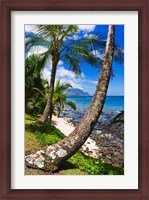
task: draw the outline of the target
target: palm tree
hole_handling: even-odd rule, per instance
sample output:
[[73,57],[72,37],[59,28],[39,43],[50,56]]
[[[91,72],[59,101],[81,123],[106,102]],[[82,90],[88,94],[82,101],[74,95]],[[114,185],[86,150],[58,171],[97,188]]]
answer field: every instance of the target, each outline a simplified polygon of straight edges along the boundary
[[37,153],[26,156],[26,165],[41,168],[48,171],[53,171],[55,170],[65,161],[78,151],[87,139],[91,133],[102,111],[107,93],[110,77],[113,57],[114,51],[114,43],[115,29],[114,25],[109,25],[108,35],[107,39],[105,52],[104,57],[104,59],[100,73],[100,74],[96,88],[96,90],[91,103],[82,120],[80,123],[69,136],[65,138],[59,142],[53,145],[46,147],[48,148],[44,151],[38,151],[38,155],[36,159],[36,154]]
[[[70,107],[74,110],[76,110],[76,105],[72,102],[70,102],[66,101],[66,95],[65,93],[68,88],[72,87],[71,85],[67,83],[65,84],[60,84],[60,80],[57,80],[54,88],[54,93],[52,103],[52,110],[54,114],[55,112],[53,111],[58,110],[58,118],[60,114],[63,109],[64,109],[65,105]],[[39,98],[35,99],[35,104],[33,104],[39,108],[43,105],[45,105],[46,102],[48,97],[48,90],[49,86],[46,84],[45,83],[45,87],[44,91],[42,91],[39,89],[35,87],[32,89],[37,92],[38,92],[38,97]]]
[[50,83],[48,96],[46,105],[42,115],[41,116],[38,120],[38,123],[45,123],[47,120],[48,116],[50,117],[49,121],[51,122],[52,112],[52,98],[53,96],[55,79],[57,66],[59,61],[61,60],[68,64],[71,69],[77,74],[81,74],[80,65],[80,61],[85,62],[84,61],[92,65],[97,66],[99,67],[102,61],[102,60],[93,53],[93,49],[94,50],[105,45],[105,41],[103,41],[104,38],[99,35],[95,35],[87,36],[86,38],[82,39],[74,40],[72,36],[76,33],[78,32],[78,27],[75,25],[36,25],[35,28],[36,32],[38,32],[38,35],[32,34],[30,38],[26,40],[26,49],[28,50],[33,47],[45,46],[48,49],[40,56],[42,56],[41,67],[44,67],[47,61],[50,59],[52,60],[52,66]]
[[[39,89],[39,90],[43,90],[44,88],[44,83],[42,82],[47,82],[41,78],[39,71],[39,66],[41,61],[41,57],[33,54],[25,59],[25,111],[28,112],[33,112],[33,109],[29,109],[29,106],[27,105],[32,105],[33,108],[33,102],[37,101],[38,95],[33,89],[35,87]],[[34,97],[33,95],[34,92]]]
[[59,117],[62,110],[64,109],[65,105],[69,106],[73,109],[76,110],[76,105],[72,102],[70,102],[66,101],[66,95],[65,93],[68,88],[73,87],[69,84],[61,84],[60,86],[60,80],[58,80],[57,79],[56,84],[54,88],[53,103],[53,107],[57,107],[55,108],[59,111],[58,112],[57,116]]

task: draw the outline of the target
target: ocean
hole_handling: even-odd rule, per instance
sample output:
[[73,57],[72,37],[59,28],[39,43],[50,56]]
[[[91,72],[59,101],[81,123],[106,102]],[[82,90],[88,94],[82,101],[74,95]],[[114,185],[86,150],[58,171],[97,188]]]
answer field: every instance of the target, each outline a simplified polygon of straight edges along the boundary
[[[118,112],[124,110],[124,96],[107,96],[105,102],[103,110],[103,112]],[[68,96],[67,101],[71,101],[75,103],[77,108],[77,110],[87,110],[88,107],[91,102],[91,101],[93,97],[91,96],[87,96],[83,97],[69,97]]]

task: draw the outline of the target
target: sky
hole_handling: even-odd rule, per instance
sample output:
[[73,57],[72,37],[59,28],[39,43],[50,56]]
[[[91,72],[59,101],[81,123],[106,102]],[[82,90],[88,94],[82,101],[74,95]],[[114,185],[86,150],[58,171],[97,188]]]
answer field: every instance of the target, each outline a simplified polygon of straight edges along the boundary
[[[66,64],[60,60],[58,64],[56,75],[56,79],[60,79],[61,83],[69,83],[71,84],[73,88],[78,88],[83,90],[84,91],[89,93],[89,95],[93,95],[96,88],[97,81],[100,73],[100,69],[98,68],[93,67],[86,63],[81,63],[80,70],[81,68],[81,76],[77,76],[71,71],[70,70]],[[124,96],[124,64],[119,64],[113,61],[112,67],[114,75],[114,77],[111,77],[108,90],[108,94],[106,95],[113,96]],[[72,37],[76,40],[87,35],[94,34],[94,33],[103,35],[103,36],[107,37],[108,29],[108,25],[79,25],[80,32],[76,34]],[[124,49],[124,26],[122,25],[116,25],[115,28],[115,43],[123,49]],[[46,64],[44,70],[43,68],[42,74],[43,78],[49,81],[50,79],[51,63],[50,59]],[[25,32],[31,32],[32,30],[32,26],[30,25],[25,25]],[[41,48],[38,52],[33,52],[39,54],[40,53],[46,50],[45,48]],[[99,56],[103,56],[99,51]],[[29,56],[32,52],[32,51],[28,53]]]

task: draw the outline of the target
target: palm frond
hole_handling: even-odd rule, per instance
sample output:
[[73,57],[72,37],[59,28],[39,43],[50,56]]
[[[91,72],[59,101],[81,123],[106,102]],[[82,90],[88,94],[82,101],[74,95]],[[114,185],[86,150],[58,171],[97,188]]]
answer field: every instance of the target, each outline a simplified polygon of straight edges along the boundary
[[54,94],[56,94],[60,95],[64,93],[65,93],[65,92],[68,88],[72,87],[71,84],[67,83],[63,84],[60,85],[60,81],[59,78],[56,82],[54,89]]
[[73,87],[69,84],[64,84],[66,85],[62,85],[57,88],[54,89],[54,92],[57,93],[61,93],[65,92],[68,88]]
[[76,75],[80,75],[81,74],[80,65],[80,61],[78,60],[74,57],[68,54],[64,54],[62,58],[63,61],[64,59],[64,62],[68,64],[68,66]]
[[65,105],[69,106],[74,110],[76,110],[76,106],[74,102],[65,102]]
[[34,48],[44,47],[48,48],[48,46],[49,42],[43,38],[37,35],[28,34],[25,39],[25,53],[27,54],[31,49],[31,48],[35,47]]
[[[59,107],[59,108],[61,111],[64,107],[66,103],[66,92],[65,94],[66,89],[70,88],[68,87],[73,87],[69,84],[68,83],[64,84],[61,84],[60,86],[60,80],[57,80],[54,88],[53,102],[53,106],[55,107]],[[75,108],[75,105],[73,104],[72,103],[72,108],[76,109]]]
[[106,37],[100,34],[98,35],[91,34],[89,35],[88,35],[82,39],[81,39],[74,41],[74,45],[79,46],[86,47],[89,51],[93,51],[98,49],[101,48],[105,48],[106,44]]
[[59,88],[60,82],[59,78],[56,82],[54,89],[54,92],[57,93]]
[[117,45],[115,45],[114,50],[114,56],[113,57],[114,61],[120,64],[122,64],[124,61],[124,50]]
[[48,61],[51,59],[51,49],[50,49],[45,53],[44,53],[40,62],[40,66],[39,70],[43,69]]
[[45,95],[40,89],[34,87],[33,90],[35,90],[39,92],[41,96],[43,96],[46,100],[47,96],[48,95]]
[[79,29],[78,30],[78,26],[74,25],[69,25],[65,31],[60,39],[60,41],[62,44],[64,37],[65,39],[69,37],[75,33],[77,33]]
[[63,92],[69,88],[72,88],[71,84],[67,83],[68,84],[64,84],[60,85],[59,90],[61,92]]
[[78,32],[76,31],[78,30],[76,25],[35,25],[34,27],[34,31],[36,31],[41,37],[45,38],[49,41],[54,40],[55,42],[57,38],[59,41],[63,41],[63,39],[73,34],[74,33]]
[[56,35],[55,36],[56,32],[56,28],[55,25],[35,25],[34,28],[34,32],[35,30],[38,34],[39,35],[44,38],[50,41],[50,40],[54,40]]
[[[30,75],[32,74],[32,77],[36,78],[38,78],[40,76],[40,72],[41,66],[40,68],[40,63],[42,59],[42,58],[41,56],[32,54],[33,55],[28,56],[30,57],[25,58],[25,74],[26,76],[29,75],[30,72]],[[30,77],[31,77],[31,76],[28,76]]]
[[70,60],[69,65],[70,63],[70,67],[75,73],[75,69],[74,71],[73,68],[76,67],[72,65],[77,64],[78,64],[79,70],[80,71],[79,75],[81,72],[79,63],[80,64],[85,62],[88,63],[93,66],[100,68],[103,61],[102,58],[98,57],[95,53],[87,51],[86,49],[77,47],[75,46],[76,47],[72,47],[69,53],[70,54],[65,54],[65,57],[63,58],[64,57],[60,58],[66,62],[66,58],[68,61],[68,59]]
[[[97,45],[99,49],[100,48],[105,48],[105,44],[106,44],[103,36],[102,35],[102,39],[98,39],[100,38],[99,34],[98,36],[94,35],[90,35],[92,36],[87,36],[86,38],[74,41],[73,43],[69,43],[69,45],[66,45],[64,49],[63,49],[66,53],[60,58],[63,59],[63,56],[71,61],[70,63],[69,61],[70,65],[74,64],[74,58],[75,60],[75,64],[78,63],[85,62],[90,64],[91,65],[98,67],[100,67],[103,61],[103,59],[97,56],[92,52],[95,52],[97,49]],[[73,68],[71,65],[70,68]],[[71,59],[71,60],[69,59],[70,57]]]

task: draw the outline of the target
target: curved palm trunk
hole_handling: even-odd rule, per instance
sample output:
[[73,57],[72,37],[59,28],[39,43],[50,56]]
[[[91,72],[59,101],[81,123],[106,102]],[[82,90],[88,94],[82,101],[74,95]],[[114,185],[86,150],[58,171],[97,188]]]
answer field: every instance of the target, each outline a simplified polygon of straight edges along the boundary
[[51,124],[52,112],[53,111],[52,104],[52,100],[54,91],[54,87],[56,72],[57,64],[59,60],[59,57],[57,53],[53,55],[52,60],[52,67],[51,76],[49,90],[47,101],[44,111],[40,118],[39,118],[37,122],[43,124],[47,121],[49,115],[49,121]]
[[55,144],[50,146],[44,151],[39,151],[34,154],[29,154],[31,155],[26,156],[26,165],[34,167],[41,168],[48,171],[53,171],[57,169],[60,165],[78,151],[85,142],[91,133],[94,127],[96,122],[101,114],[104,103],[106,96],[109,83],[112,63],[114,48],[114,25],[109,25],[109,29],[106,47],[103,65],[102,66],[98,82],[94,96],[92,101],[90,105],[81,122],[69,136],[65,138],[61,141]]

